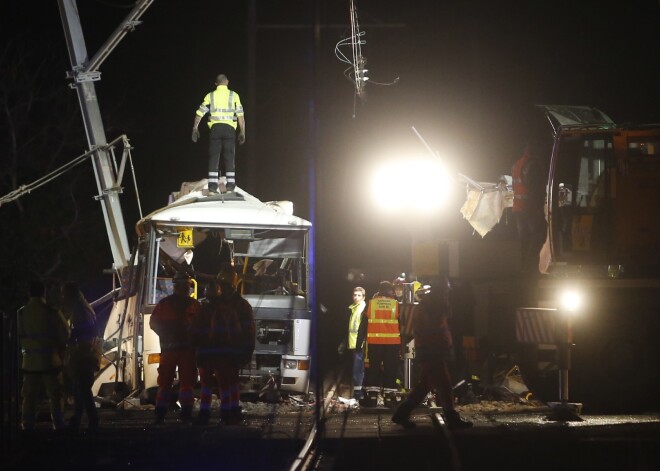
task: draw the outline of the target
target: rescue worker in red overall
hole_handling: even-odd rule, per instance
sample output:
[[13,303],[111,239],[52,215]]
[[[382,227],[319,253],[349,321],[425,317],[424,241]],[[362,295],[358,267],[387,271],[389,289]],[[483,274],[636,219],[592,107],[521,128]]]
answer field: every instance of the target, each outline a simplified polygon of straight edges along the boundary
[[399,363],[402,357],[399,324],[399,306],[395,298],[392,283],[388,281],[382,281],[376,294],[369,302],[364,314],[363,322],[367,321],[367,353],[369,364],[365,379],[365,385],[393,389],[397,388],[397,376]]
[[527,144],[521,158],[517,160],[512,169],[512,176],[514,197],[512,211],[515,218],[521,247],[521,266],[524,274],[534,276],[539,275],[539,255],[547,234],[547,225],[544,212],[544,208],[546,193],[545,186],[546,180],[541,162],[538,155],[538,147],[534,141]]
[[171,398],[171,391],[177,368],[179,376],[179,401],[181,405],[181,420],[189,423],[192,419],[192,408],[194,403],[193,388],[197,378],[197,370],[195,362],[195,354],[189,336],[190,325],[201,309],[198,301],[190,296],[191,280],[185,275],[177,273],[174,278],[174,293],[160,301],[154,309],[150,319],[150,326],[159,337],[161,350],[160,364],[158,370],[158,391],[156,399],[156,424],[163,423]]
[[235,145],[236,133],[238,124],[238,142],[241,146],[245,141],[245,124],[244,113],[240,98],[236,92],[228,89],[228,79],[226,75],[221,74],[216,77],[215,83],[217,87],[215,91],[207,94],[196,112],[193,125],[192,140],[196,143],[200,136],[198,127],[202,118],[209,112],[208,125],[210,130],[209,145],[209,162],[208,185],[209,194],[217,194],[218,190],[220,157],[223,156],[223,161],[227,183],[226,187],[227,191],[233,191],[236,185],[235,174]]
[[[450,429],[455,429],[471,427],[472,423],[462,419],[454,408],[454,400],[452,390],[452,383],[449,370],[449,365],[453,358],[453,340],[449,325],[449,321],[452,312],[449,300],[449,281],[445,278],[436,282],[424,296],[421,300],[412,318],[413,328],[413,335],[415,342],[415,364],[420,370],[420,376],[418,382],[408,396],[398,407],[392,417],[392,421],[406,428],[415,428],[415,423],[410,420],[410,415],[413,409],[423,401],[431,391],[436,391],[436,398],[443,409],[442,413],[447,424]],[[416,293],[421,296],[423,287]]]
[[232,424],[232,410],[239,406],[238,399],[234,403],[233,389],[238,381],[238,369],[236,365],[237,345],[241,332],[241,328],[237,313],[223,297],[222,286],[219,281],[212,281],[207,289],[208,297],[199,315],[192,324],[190,332],[192,341],[195,346],[201,384],[200,407],[198,421],[199,425],[206,425],[211,415],[211,403],[213,383],[217,381],[220,398],[220,414],[221,424]]
[[239,377],[240,369],[250,364],[255,347],[256,335],[256,324],[252,307],[247,300],[244,299],[237,288],[238,276],[231,265],[225,264],[223,269],[220,273],[219,280],[223,294],[222,298],[227,300],[228,303],[237,313],[240,326],[240,333],[237,339],[235,356],[233,366],[236,370],[233,374],[234,382],[230,390],[230,402],[231,400],[229,423],[240,423],[242,420],[242,411],[240,407],[240,386]]

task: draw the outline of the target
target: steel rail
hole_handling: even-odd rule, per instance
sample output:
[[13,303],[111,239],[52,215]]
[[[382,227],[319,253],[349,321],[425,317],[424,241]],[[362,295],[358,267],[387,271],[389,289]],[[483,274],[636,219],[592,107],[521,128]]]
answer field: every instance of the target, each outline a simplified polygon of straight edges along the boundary
[[[320,433],[319,427],[323,422],[323,418],[317,418],[310,432],[306,441],[298,455],[294,460],[288,471],[303,471],[309,469],[316,453],[317,439]],[[340,370],[324,398],[323,415],[327,414],[332,406],[332,400],[343,376],[343,370]]]

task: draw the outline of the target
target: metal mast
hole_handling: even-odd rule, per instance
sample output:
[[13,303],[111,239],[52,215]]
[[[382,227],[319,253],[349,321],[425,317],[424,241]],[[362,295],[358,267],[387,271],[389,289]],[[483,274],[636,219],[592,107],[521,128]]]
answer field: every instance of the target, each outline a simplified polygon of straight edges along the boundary
[[88,57],[78,11],[76,0],[58,0],[59,7],[72,68],[68,75],[73,81],[72,87],[77,91],[90,150],[95,151],[92,160],[99,194],[96,198],[101,201],[103,213],[114,262],[115,269],[119,269],[127,265],[130,252],[119,197],[121,190],[117,182],[116,173],[111,154],[106,145],[107,143],[95,89],[94,82],[100,80],[99,66],[127,33],[140,23],[136,21],[154,0],[140,0],[127,18],[116,30],[90,61]]

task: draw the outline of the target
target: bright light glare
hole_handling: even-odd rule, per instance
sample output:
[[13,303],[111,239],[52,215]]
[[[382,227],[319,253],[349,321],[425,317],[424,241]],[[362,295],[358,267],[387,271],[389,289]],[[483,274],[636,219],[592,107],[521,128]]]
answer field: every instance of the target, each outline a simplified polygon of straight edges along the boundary
[[575,312],[581,308],[582,304],[582,297],[581,293],[575,290],[569,290],[563,292],[560,299],[561,305],[564,309],[570,312]]
[[438,161],[424,160],[404,160],[385,165],[375,172],[372,182],[372,195],[379,206],[388,210],[399,210],[426,213],[440,208],[447,198],[451,183],[446,171]]

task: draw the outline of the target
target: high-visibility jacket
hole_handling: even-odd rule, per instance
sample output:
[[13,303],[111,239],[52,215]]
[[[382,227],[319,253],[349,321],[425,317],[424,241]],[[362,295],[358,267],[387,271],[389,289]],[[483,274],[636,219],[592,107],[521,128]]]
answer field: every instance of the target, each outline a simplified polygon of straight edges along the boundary
[[349,309],[351,313],[349,319],[348,342],[348,349],[354,350],[357,348],[362,350],[362,345],[358,345],[358,338],[360,330],[360,326],[363,312],[366,306],[366,304],[363,300],[358,303],[354,303],[349,306]]
[[368,324],[367,325],[367,343],[374,344],[396,345],[400,344],[399,319],[399,305],[395,299],[382,296],[377,296],[369,301],[367,315]]
[[513,212],[522,212],[528,209],[529,203],[528,201],[529,197],[529,188],[523,178],[526,165],[530,162],[529,154],[525,153],[521,158],[517,160],[513,167],[512,172],[514,199],[512,208]]
[[22,370],[30,372],[46,372],[62,367],[62,359],[69,334],[67,322],[61,313],[47,305],[43,299],[38,297],[31,297],[26,305],[20,309],[18,317],[18,332],[22,353]]
[[216,90],[206,95],[200,106],[196,112],[197,116],[202,117],[207,113],[209,113],[208,125],[210,129],[215,124],[227,124],[236,129],[237,125],[238,116],[244,116],[243,108],[238,94],[230,89],[225,85],[218,85]]
[[513,210],[514,213],[527,212],[531,212],[542,215],[546,197],[546,189],[547,175],[544,170],[542,162],[532,155],[525,153],[514,165],[512,169],[513,189],[514,193]]

